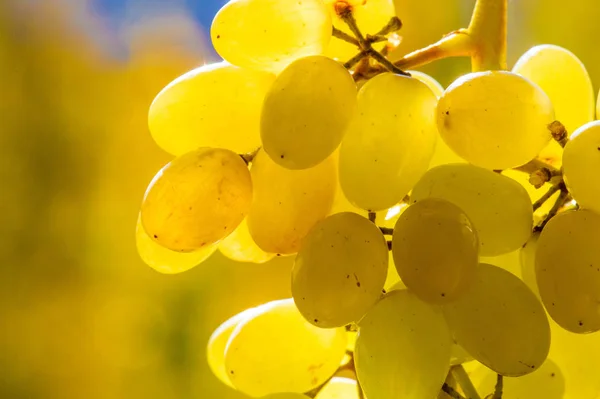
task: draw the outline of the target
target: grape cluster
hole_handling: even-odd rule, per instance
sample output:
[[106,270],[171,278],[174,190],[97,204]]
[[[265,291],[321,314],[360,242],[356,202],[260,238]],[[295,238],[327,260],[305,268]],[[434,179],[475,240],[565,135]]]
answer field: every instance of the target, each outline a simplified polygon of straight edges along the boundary
[[180,273],[200,264],[218,250],[237,262],[264,263],[277,256],[296,256],[291,278],[292,298],[270,302],[235,315],[214,332],[208,344],[208,364],[222,382],[250,396],[272,399],[359,399],[478,397],[477,390],[506,398],[599,399],[600,380],[595,372],[600,354],[600,333],[600,317],[600,123],[594,120],[594,98],[590,78],[578,57],[558,46],[538,46],[525,53],[511,71],[481,71],[462,76],[445,89],[425,73],[401,71],[386,58],[401,26],[390,0],[231,0],[216,14],[211,31],[212,43],[225,61],[196,68],[172,82],[157,95],[149,110],[149,128],[157,144],[176,157],[156,174],[144,196],[136,231],[138,250],[145,263],[162,273]]

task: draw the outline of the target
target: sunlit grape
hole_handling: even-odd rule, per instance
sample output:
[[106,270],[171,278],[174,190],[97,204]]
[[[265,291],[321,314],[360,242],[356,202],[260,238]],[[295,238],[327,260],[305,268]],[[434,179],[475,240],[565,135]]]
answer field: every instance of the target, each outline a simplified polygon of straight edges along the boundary
[[240,156],[228,150],[222,149],[200,148],[175,159],[160,170],[150,184],[145,194],[141,209],[141,222],[147,234],[161,245],[174,251],[189,252],[200,249],[224,238],[236,228],[249,210],[252,197],[252,183],[247,166]]
[[538,240],[535,255],[536,280],[542,300],[549,314],[560,325],[571,332],[586,333],[600,330],[600,314],[597,307],[600,302],[600,235],[600,215],[588,210],[565,211],[552,218],[543,230]]
[[299,250],[301,241],[316,223],[327,216],[331,208],[336,189],[334,161],[331,157],[313,168],[301,170],[289,170],[277,164],[265,153],[261,150],[255,157],[251,171],[254,193],[251,207],[247,219],[250,234],[258,246],[266,252],[282,254],[293,254]]
[[437,396],[446,377],[450,365],[451,338],[444,318],[436,308],[420,300],[407,290],[397,290],[389,293],[370,310],[361,322],[355,353],[356,368],[359,380],[365,393],[368,398],[433,398]]
[[225,363],[228,376],[235,388],[248,395],[256,397],[279,392],[306,392],[322,384],[334,373],[345,354],[346,342],[346,333],[344,328],[332,329],[320,329],[307,322],[297,309],[292,299],[271,302],[260,307],[260,311],[242,322],[235,328],[227,345],[225,356]]
[[233,232],[219,243],[218,247],[222,254],[232,260],[239,262],[264,263],[272,259],[277,254],[264,252],[254,241],[249,231],[246,219],[244,219]]
[[273,394],[261,397],[260,399],[308,399],[310,398],[305,395],[297,393],[277,393]]
[[509,178],[485,169],[467,164],[450,164],[439,166],[429,170],[419,181],[412,191],[411,200],[416,202],[424,198],[440,198],[452,202],[463,210],[472,222],[478,234],[481,256],[493,256],[512,251],[521,247],[527,240],[531,233],[533,219],[531,202],[529,196],[524,188]]
[[445,200],[436,198],[426,198],[410,206],[400,217],[394,228],[392,247],[395,265],[404,284],[421,299],[433,303],[446,303],[454,300],[463,295],[473,281],[478,263],[479,243],[472,223],[466,214],[455,205]]
[[294,60],[304,56],[320,54],[325,51],[331,38],[332,24],[329,10],[322,0],[281,1],[265,0],[231,0],[216,14],[211,27],[211,39],[216,50],[224,59],[232,64],[244,67],[274,71],[278,72]]
[[345,378],[335,377],[323,387],[316,396],[315,399],[360,399],[358,391],[359,388],[356,381],[349,378]]
[[564,150],[563,158],[564,177],[568,188],[573,197],[581,207],[590,209],[600,214],[600,176],[598,172],[600,169],[600,121],[595,121],[587,124],[576,130],[572,135]]
[[539,368],[547,357],[550,344],[550,330],[544,309],[535,295],[518,277],[496,266],[480,264],[478,269],[477,276],[470,290],[458,300],[444,306],[444,315],[457,342],[474,358],[496,372],[506,376],[520,376],[530,373]]
[[323,328],[336,327],[359,321],[366,312],[381,296],[386,278],[388,259],[388,248],[382,233],[377,226],[362,216],[348,212],[331,215],[317,224],[303,240],[301,249],[297,254],[292,275],[292,292],[294,300],[300,311],[309,322]]
[[200,67],[185,74],[173,81],[160,92],[154,100],[149,111],[149,126],[152,136],[160,147],[171,154],[178,155],[203,147],[226,148],[238,153],[246,153],[254,150],[260,146],[260,115],[264,98],[275,77],[270,73],[240,68],[221,62]]
[[516,74],[504,71],[489,71],[468,74],[458,79],[450,85],[440,99],[437,109],[437,122],[440,135],[449,147],[460,156],[475,165],[490,169],[502,169],[515,167],[526,163],[535,157],[547,144],[552,137],[547,127],[554,119],[554,112],[549,98],[537,85]]
[[409,70],[408,73],[414,78],[426,84],[432,91],[437,98],[439,98],[443,95],[444,91],[443,87],[436,79],[429,75],[422,72],[418,71]]
[[280,73],[266,96],[261,117],[261,136],[264,150],[276,163],[290,169],[305,169],[316,165],[329,156],[339,145],[346,129],[354,113],[356,102],[356,86],[349,72],[339,63],[323,56],[313,56],[302,58],[293,62]]
[[340,182],[345,195],[352,203],[361,208],[374,211],[387,209],[397,204],[409,191],[427,169],[434,149],[436,134],[434,111],[437,100],[432,91],[423,83],[416,79],[384,72],[372,79],[359,90],[356,114],[343,139],[340,151]]

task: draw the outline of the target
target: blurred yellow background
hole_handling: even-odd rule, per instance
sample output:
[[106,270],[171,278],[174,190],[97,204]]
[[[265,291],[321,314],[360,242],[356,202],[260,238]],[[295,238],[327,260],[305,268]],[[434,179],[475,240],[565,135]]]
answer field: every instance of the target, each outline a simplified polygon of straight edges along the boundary
[[[0,9],[0,398],[14,399],[177,398],[243,398],[217,381],[209,372],[205,359],[205,345],[212,330],[229,316],[247,307],[289,295],[291,259],[277,259],[265,265],[236,264],[218,255],[202,265],[177,277],[160,275],[140,262],[135,249],[134,232],[138,209],[145,187],[157,170],[171,158],[153,143],[146,125],[147,108],[157,92],[172,79],[205,61],[210,51],[202,30],[175,0],[160,13],[134,19],[115,30],[83,0],[1,0]],[[600,83],[600,55],[597,45],[600,34],[600,6],[596,0],[509,0],[509,61],[511,65],[530,45],[553,42],[574,51],[586,65],[597,88]],[[401,54],[437,40],[442,34],[467,24],[474,0],[404,0]],[[446,60],[423,68],[445,84],[469,69],[469,60]]]

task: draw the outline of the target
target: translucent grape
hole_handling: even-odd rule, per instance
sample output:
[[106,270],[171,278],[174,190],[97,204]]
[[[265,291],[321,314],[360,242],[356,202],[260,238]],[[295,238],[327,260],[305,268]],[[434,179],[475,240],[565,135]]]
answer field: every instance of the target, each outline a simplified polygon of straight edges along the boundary
[[[328,6],[332,16],[333,26],[338,29],[350,35],[353,35],[348,26],[338,15],[335,10],[336,3],[345,3],[350,5],[354,17],[362,32],[371,34],[375,34],[386,25],[395,14],[394,6],[391,0],[324,0]],[[349,60],[359,52],[358,47],[337,38],[332,38],[326,51],[326,55],[344,62]]]
[[160,170],[150,184],[145,194],[141,209],[141,220],[146,233],[164,247],[175,251],[190,252],[219,241],[235,230],[249,210],[252,197],[252,183],[247,166],[240,156],[228,150],[222,149],[200,148],[176,158]]
[[322,388],[316,396],[315,399],[360,399],[358,392],[358,387],[356,381],[348,378],[334,377],[329,383]]
[[211,27],[211,40],[218,54],[231,64],[254,69],[260,69],[278,72],[297,58],[324,53],[331,38],[332,26],[331,17],[328,9],[322,0],[281,1],[271,0],[231,0],[216,14]]
[[136,226],[136,246],[139,255],[144,262],[158,272],[168,274],[174,274],[186,271],[198,265],[207,259],[214,253],[217,248],[215,244],[205,246],[197,251],[187,253],[175,252],[163,247],[149,237],[142,226],[140,218],[139,217]]
[[535,255],[536,276],[538,288],[543,302],[551,317],[560,325],[567,330],[578,333],[592,332],[600,330],[600,314],[597,307],[600,302],[600,235],[600,215],[588,210],[565,211],[552,218],[544,228],[538,240]]
[[306,392],[325,382],[336,370],[345,354],[346,342],[346,333],[344,328],[330,329],[320,329],[307,322],[297,309],[292,299],[271,302],[260,307],[260,311],[251,318],[240,323],[233,332],[226,348],[225,359],[226,370],[233,385],[243,393],[255,397],[280,392]]
[[237,262],[264,263],[274,258],[276,254],[264,252],[254,241],[249,231],[246,219],[244,219],[236,229],[227,237],[220,242],[218,247],[222,254],[228,258]]
[[180,155],[201,147],[226,148],[238,153],[250,152],[260,146],[260,115],[264,98],[275,77],[270,73],[240,68],[222,62],[203,66],[186,73],[169,84],[155,98],[149,110],[149,127],[153,138],[162,149],[174,155]]
[[220,381],[233,388],[225,367],[225,352],[227,343],[238,324],[247,319],[252,317],[260,311],[260,308],[251,308],[235,315],[223,323],[212,333],[207,345],[207,358],[208,364],[212,372]]
[[433,303],[446,303],[454,300],[465,293],[474,278],[478,264],[479,243],[473,225],[465,213],[455,205],[445,200],[436,198],[426,198],[410,206],[400,217],[395,227],[392,242],[393,257],[398,273],[404,284],[422,300]]
[[396,205],[409,191],[427,169],[434,149],[436,134],[434,111],[437,100],[432,91],[423,83],[416,79],[389,73],[383,73],[370,80],[359,90],[357,112],[344,137],[340,151],[340,184],[347,198],[358,207],[373,211],[384,210]]
[[412,77],[424,83],[431,89],[435,96],[439,99],[443,95],[444,91],[443,87],[436,79],[429,75],[419,71],[410,70],[409,72]]
[[516,276],[496,266],[480,264],[475,282],[467,293],[457,300],[444,306],[444,314],[456,340],[471,356],[497,373],[507,376],[520,376],[530,373],[539,368],[547,357],[550,344],[550,328],[542,305],[530,289]]
[[339,145],[356,107],[356,86],[349,72],[339,63],[323,56],[303,57],[293,62],[280,73],[266,96],[261,117],[261,136],[264,150],[276,163],[290,169],[305,169],[316,165],[328,157]]
[[247,220],[250,233],[257,245],[266,252],[285,254],[293,254],[299,250],[301,241],[315,224],[326,217],[330,211],[335,193],[335,166],[333,158],[329,158],[315,167],[303,170],[289,170],[278,165],[265,153],[261,149],[254,160],[251,171],[254,188],[254,195],[251,208]]
[[572,135],[564,150],[563,158],[564,177],[568,188],[573,197],[581,207],[590,209],[600,214],[600,176],[598,172],[600,169],[600,121],[595,121],[587,124],[576,130]]
[[437,121],[440,135],[449,147],[460,156],[471,163],[489,169],[503,169],[515,167],[526,163],[535,157],[547,144],[552,137],[547,127],[554,119],[554,112],[549,98],[537,85],[516,74],[504,71],[489,71],[468,74],[458,79],[450,85],[440,99],[437,110]]
[[446,324],[440,312],[429,304],[421,301],[407,290],[397,290],[389,293],[370,310],[361,322],[356,345],[355,362],[358,378],[367,397],[372,399],[385,398],[432,398],[437,397],[449,369],[452,340]]
[[388,248],[383,235],[377,226],[365,218],[354,213],[346,212],[332,215],[318,223],[303,240],[301,249],[297,254],[292,275],[292,293],[299,310],[309,322],[324,328],[337,327],[359,321],[373,304],[380,298],[386,278],[388,263]]
[[413,189],[410,199],[416,202],[429,197],[444,199],[453,203],[462,209],[472,222],[478,234],[481,256],[493,256],[509,252],[520,248],[527,240],[531,233],[533,218],[532,206],[527,191],[520,185],[509,178],[485,169],[468,164],[450,164],[439,166],[429,170],[420,180]]

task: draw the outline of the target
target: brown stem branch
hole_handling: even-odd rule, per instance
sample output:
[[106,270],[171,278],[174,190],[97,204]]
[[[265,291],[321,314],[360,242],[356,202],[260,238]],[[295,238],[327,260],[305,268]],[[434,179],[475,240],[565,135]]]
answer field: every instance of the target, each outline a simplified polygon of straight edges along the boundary
[[342,40],[356,46],[356,47],[360,48],[360,45],[356,38],[355,38],[348,34],[340,30],[333,26],[332,31],[332,36]]
[[569,194],[564,183],[560,183],[561,191],[559,196],[551,209],[548,214],[540,224],[534,227],[533,232],[541,232],[546,225],[558,212],[566,202],[568,200]]
[[497,376],[497,382],[495,386],[495,390],[494,394],[493,399],[502,399],[503,389],[503,376],[499,374]]
[[536,201],[532,205],[534,213],[537,209],[538,209],[547,201],[558,191],[561,189],[561,185],[554,185],[550,187],[550,188],[545,194]]
[[548,127],[554,140],[558,142],[564,149],[568,141],[568,133],[566,127],[559,121],[555,121],[548,125]]
[[364,58],[368,55],[366,52],[362,51],[361,52],[357,54],[352,58],[343,64],[346,69],[350,69],[353,67]]
[[449,395],[451,398],[456,399],[467,399],[464,397],[453,388],[450,386],[445,382],[444,383],[442,387],[442,391]]

